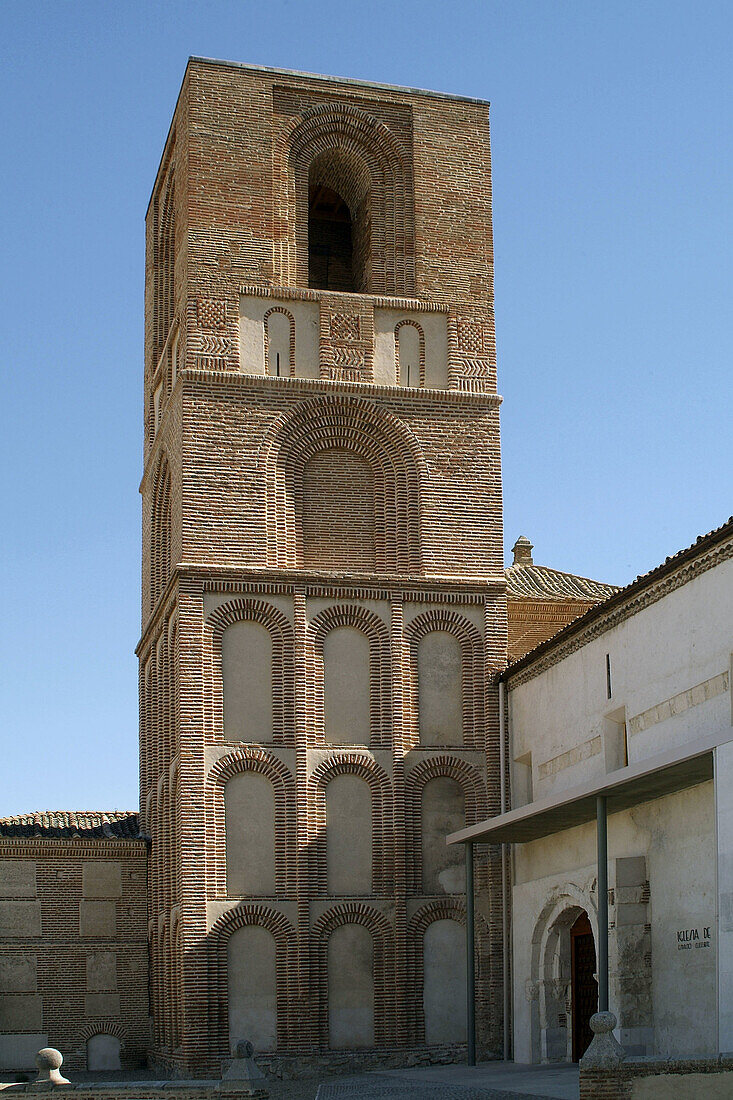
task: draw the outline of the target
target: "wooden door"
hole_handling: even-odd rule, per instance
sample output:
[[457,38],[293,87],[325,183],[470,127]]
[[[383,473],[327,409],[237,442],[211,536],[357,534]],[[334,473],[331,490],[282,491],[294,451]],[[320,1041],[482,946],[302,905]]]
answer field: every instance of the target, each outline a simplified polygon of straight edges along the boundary
[[571,947],[571,995],[572,1017],[572,1058],[576,1063],[586,1050],[593,1036],[590,1027],[590,1018],[598,1009],[598,985],[595,977],[596,965],[596,955],[593,934],[587,914],[582,912],[570,929]]

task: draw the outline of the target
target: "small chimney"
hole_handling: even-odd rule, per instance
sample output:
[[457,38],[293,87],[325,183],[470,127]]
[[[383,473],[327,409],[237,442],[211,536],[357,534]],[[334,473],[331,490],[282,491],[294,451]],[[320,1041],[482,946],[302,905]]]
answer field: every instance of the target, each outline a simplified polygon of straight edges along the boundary
[[533,561],[532,555],[533,545],[527,537],[522,535],[517,540],[514,545],[513,550],[514,557],[513,564],[532,565]]

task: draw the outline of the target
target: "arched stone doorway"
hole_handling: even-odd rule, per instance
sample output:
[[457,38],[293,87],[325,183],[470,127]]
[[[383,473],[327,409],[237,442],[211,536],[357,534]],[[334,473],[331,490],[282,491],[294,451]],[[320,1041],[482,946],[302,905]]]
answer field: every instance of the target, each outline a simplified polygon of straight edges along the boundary
[[538,919],[533,937],[531,986],[534,1003],[532,1014],[532,1061],[545,1062],[576,1061],[585,1050],[584,1042],[591,1040],[588,1022],[597,1004],[596,957],[597,921],[595,908],[586,892],[571,886],[565,893],[549,898]]
[[598,1010],[598,991],[596,951],[592,929],[586,912],[581,912],[570,929],[571,969],[572,1061],[578,1062],[592,1040],[592,1032],[590,1028],[590,1018]]

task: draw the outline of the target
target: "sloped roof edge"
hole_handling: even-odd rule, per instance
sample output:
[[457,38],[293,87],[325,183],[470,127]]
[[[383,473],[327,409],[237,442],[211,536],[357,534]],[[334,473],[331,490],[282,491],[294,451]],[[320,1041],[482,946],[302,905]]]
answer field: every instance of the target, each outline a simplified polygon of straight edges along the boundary
[[589,624],[620,607],[684,565],[733,536],[733,515],[719,527],[697,538],[691,545],[666,558],[662,563],[646,573],[640,575],[627,585],[621,588],[562,628],[550,638],[542,642],[516,661],[507,666],[500,678],[506,681],[542,658],[575,634],[581,633]]
[[593,580],[588,578],[539,565],[519,563],[511,565],[504,570],[507,581],[507,597],[512,598],[549,599],[594,601],[603,600],[620,590],[618,586]]
[[139,816],[136,812],[114,811],[37,811],[32,813],[0,818],[0,838],[106,839],[140,839]]

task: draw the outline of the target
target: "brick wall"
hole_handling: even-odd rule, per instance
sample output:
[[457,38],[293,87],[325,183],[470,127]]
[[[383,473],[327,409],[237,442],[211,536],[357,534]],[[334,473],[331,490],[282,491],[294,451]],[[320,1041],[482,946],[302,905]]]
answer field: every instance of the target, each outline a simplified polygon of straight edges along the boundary
[[86,1042],[93,1034],[108,1033],[120,1039],[123,1064],[135,1068],[144,1063],[149,1040],[147,985],[148,960],[146,925],[146,847],[143,841],[80,839],[30,838],[23,840],[0,839],[0,1030],[3,1036],[1,1056],[6,1069],[32,1068],[39,1043],[62,1049],[68,1068],[86,1068]]
[[507,601],[508,615],[508,661],[517,660],[542,642],[552,637],[564,626],[594,606],[599,601],[522,599],[511,596]]

